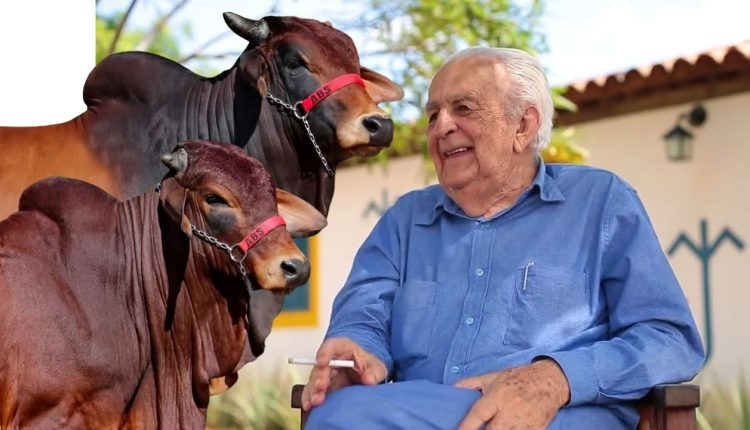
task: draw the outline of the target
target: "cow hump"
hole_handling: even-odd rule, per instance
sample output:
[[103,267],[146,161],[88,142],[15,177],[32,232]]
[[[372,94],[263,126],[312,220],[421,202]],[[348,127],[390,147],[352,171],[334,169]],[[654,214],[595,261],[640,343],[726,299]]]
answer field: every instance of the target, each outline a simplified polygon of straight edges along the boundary
[[84,85],[83,95],[85,103],[89,106],[95,105],[105,99],[118,99],[146,103],[150,100],[162,100],[168,94],[183,86],[180,85],[201,78],[176,62],[154,54],[143,52],[125,52],[110,55],[97,65],[90,73]]
[[19,211],[37,211],[54,220],[61,221],[80,221],[101,219],[101,214],[116,209],[117,200],[99,188],[89,183],[75,179],[59,177],[50,177],[37,182],[28,187],[22,194],[19,201]]

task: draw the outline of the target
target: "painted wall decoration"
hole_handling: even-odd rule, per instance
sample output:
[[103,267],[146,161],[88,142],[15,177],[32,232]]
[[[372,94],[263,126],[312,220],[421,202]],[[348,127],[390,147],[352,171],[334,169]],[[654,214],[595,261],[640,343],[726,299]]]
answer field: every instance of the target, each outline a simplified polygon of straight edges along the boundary
[[397,196],[392,199],[389,198],[389,189],[383,188],[381,192],[381,197],[379,202],[374,198],[370,199],[368,203],[363,211],[362,216],[363,219],[367,219],[369,216],[374,215],[379,218],[394,204],[397,199]]
[[710,281],[710,261],[721,244],[728,240],[740,251],[744,249],[744,242],[728,228],[724,228],[716,239],[711,243],[709,243],[708,234],[708,221],[705,219],[700,219],[700,243],[698,244],[691,240],[685,232],[680,233],[676,239],[669,248],[667,252],[669,256],[673,255],[681,245],[687,246],[698,258],[701,262],[702,268],[703,292],[704,314],[704,338],[706,358],[706,363],[710,359],[713,349],[712,316]]
[[274,321],[274,327],[315,327],[318,323],[318,296],[319,286],[318,282],[319,278],[318,273],[318,245],[316,236],[309,238],[294,239],[296,244],[302,252],[306,255],[310,262],[311,273],[308,282],[297,288],[285,298],[283,308],[281,313]]

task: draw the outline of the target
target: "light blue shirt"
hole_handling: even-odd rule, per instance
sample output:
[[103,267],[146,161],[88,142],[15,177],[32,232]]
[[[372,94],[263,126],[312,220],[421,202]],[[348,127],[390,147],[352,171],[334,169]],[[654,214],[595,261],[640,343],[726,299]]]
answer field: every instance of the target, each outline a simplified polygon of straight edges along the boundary
[[469,217],[436,185],[404,195],[386,212],[359,251],[348,279],[335,301],[327,337],[349,337],[378,357],[388,366],[390,378],[397,381],[422,379],[450,385],[462,378],[527,364],[540,357],[551,357],[562,367],[571,388],[570,405],[609,404],[642,397],[655,384],[692,380],[704,361],[702,344],[687,302],[660,246],[652,226],[635,190],[615,175],[600,169],[573,165],[541,164],[532,185],[507,209],[488,219]]

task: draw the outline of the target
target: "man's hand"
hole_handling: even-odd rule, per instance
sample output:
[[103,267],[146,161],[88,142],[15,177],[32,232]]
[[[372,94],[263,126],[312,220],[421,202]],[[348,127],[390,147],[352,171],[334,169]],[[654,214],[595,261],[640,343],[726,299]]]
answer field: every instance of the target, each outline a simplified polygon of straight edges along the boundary
[[[317,363],[311,372],[309,379],[302,393],[302,404],[304,410],[308,410],[323,403],[328,392],[335,391],[346,386],[358,384],[369,385],[375,385],[384,380],[387,375],[387,370],[384,364],[378,358],[362,349],[358,344],[347,338],[332,338],[323,342],[316,355]],[[349,359],[354,360],[355,364],[354,368],[332,368],[326,365],[332,359]]]
[[513,429],[546,429],[558,410],[569,401],[570,391],[566,377],[556,362],[550,359],[543,359],[529,365],[464,379],[456,383],[455,387],[478,389],[482,391],[482,397],[477,400],[460,425],[458,430],[475,430],[487,423],[486,430]]

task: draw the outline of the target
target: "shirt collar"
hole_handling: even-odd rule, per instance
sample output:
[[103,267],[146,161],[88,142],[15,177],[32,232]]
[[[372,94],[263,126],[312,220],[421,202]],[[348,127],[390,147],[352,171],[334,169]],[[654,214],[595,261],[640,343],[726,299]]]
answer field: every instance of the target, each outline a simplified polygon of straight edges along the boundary
[[[547,202],[564,201],[565,197],[554,179],[547,171],[544,161],[540,158],[537,172],[531,185],[519,198],[516,205],[527,198],[535,189],[539,189],[539,196],[542,201]],[[427,225],[432,224],[443,211],[464,216],[462,209],[443,192],[441,192],[440,197],[435,200],[434,204],[425,210],[419,212],[415,218],[415,223],[419,225]]]
[[547,172],[546,165],[540,157],[538,170],[530,189],[537,188],[540,192],[540,199],[546,202],[563,201],[566,199],[565,198],[554,178]]

